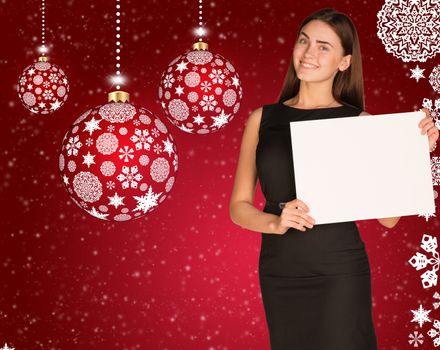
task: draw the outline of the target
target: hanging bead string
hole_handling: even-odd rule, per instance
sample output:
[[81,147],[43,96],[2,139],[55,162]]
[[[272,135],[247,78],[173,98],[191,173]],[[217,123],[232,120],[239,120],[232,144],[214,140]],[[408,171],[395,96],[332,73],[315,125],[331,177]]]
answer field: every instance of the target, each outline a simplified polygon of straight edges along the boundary
[[41,46],[39,50],[42,55],[44,56],[47,51],[45,44],[45,0],[42,0],[41,7]]
[[124,83],[123,82],[123,79],[120,72],[120,54],[121,50],[120,29],[120,22],[121,24],[120,15],[121,15],[120,8],[120,0],[116,0],[116,51],[115,55],[116,61],[115,65],[116,69],[116,75],[114,78],[114,83],[116,83],[116,89],[119,90],[120,88],[120,84]]
[[202,25],[203,25],[203,0],[199,0],[199,27],[197,32],[199,36],[199,42],[201,42],[203,41],[202,37],[205,33],[205,31]]

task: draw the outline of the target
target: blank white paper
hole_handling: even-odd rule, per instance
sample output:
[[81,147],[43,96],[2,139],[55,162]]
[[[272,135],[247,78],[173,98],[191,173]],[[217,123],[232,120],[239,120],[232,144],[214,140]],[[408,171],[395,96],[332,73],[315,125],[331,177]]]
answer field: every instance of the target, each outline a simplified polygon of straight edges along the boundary
[[346,117],[294,122],[290,124],[295,181],[297,197],[308,205],[310,210],[309,215],[316,220],[316,224],[330,223],[431,213],[435,213],[435,207],[429,150],[428,135],[422,135],[418,124],[426,115],[422,112],[402,113]]

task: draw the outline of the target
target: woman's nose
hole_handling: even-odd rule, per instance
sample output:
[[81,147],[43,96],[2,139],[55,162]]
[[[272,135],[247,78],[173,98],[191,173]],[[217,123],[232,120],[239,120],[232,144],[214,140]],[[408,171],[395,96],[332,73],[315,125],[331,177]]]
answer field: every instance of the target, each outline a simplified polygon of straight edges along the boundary
[[315,54],[315,48],[311,45],[309,45],[306,49],[304,55],[307,57],[313,57]]

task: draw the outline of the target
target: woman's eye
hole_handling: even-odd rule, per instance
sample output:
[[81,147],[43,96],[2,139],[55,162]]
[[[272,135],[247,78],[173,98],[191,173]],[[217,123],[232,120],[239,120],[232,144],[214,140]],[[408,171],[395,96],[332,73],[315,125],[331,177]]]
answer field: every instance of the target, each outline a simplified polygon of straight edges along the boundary
[[328,48],[325,46],[321,46],[320,49],[324,51],[328,51]]
[[300,38],[302,39],[299,39],[299,43],[304,44],[302,43],[306,43],[306,40],[304,38]]

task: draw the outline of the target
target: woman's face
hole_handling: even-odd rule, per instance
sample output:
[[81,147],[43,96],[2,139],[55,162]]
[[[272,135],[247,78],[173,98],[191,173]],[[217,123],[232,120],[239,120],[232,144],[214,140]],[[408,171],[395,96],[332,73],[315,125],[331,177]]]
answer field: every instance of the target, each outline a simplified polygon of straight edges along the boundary
[[319,82],[331,79],[331,81],[340,69],[342,71],[348,68],[351,62],[351,55],[344,56],[344,52],[339,37],[327,23],[319,20],[312,20],[303,27],[295,44],[293,54],[293,61],[295,70],[297,75],[300,80],[310,82]]

